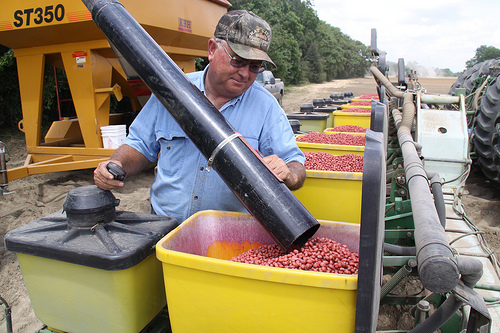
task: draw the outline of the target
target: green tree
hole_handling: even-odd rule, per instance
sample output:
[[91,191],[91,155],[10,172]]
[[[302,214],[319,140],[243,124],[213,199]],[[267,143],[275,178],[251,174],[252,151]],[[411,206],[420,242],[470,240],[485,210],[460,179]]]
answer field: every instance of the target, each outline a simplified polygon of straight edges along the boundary
[[486,60],[500,58],[500,49],[496,48],[497,47],[491,46],[482,45],[476,49],[476,53],[474,57],[466,62],[466,67],[469,68],[473,67],[473,66]]
[[1,45],[0,46],[0,128],[3,133],[9,132],[16,128],[18,122],[22,117],[18,78],[17,73],[17,66],[13,50]]
[[273,39],[270,50],[270,55],[279,68],[272,70],[276,76],[281,78],[287,84],[298,84],[304,81],[319,83],[333,79],[363,76],[369,67],[369,48],[358,41],[353,40],[338,29],[319,19],[310,0],[269,0],[257,1],[233,0],[231,10],[240,9],[251,10],[263,18],[270,24],[273,31]]

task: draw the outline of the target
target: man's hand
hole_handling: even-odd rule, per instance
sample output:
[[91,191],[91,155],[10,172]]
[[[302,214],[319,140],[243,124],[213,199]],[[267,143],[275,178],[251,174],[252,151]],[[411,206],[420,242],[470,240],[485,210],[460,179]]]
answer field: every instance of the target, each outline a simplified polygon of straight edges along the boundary
[[106,167],[109,162],[113,162],[121,166],[122,166],[121,162],[114,160],[109,160],[100,163],[94,171],[94,181],[96,185],[100,188],[104,190],[111,190],[116,188],[120,188],[124,186],[124,181],[115,180],[113,175],[108,171]]
[[108,161],[101,162],[94,171],[94,183],[100,188],[106,190],[110,190],[123,187],[124,185],[124,181],[115,180],[113,175],[108,171],[106,167],[109,162],[113,162],[122,167],[125,172],[128,176],[134,175],[141,171],[149,162],[149,161],[146,157],[130,146],[124,144],[117,148]]
[[304,166],[297,162],[291,162],[287,164],[281,159],[276,155],[271,155],[263,158],[269,167],[291,190],[295,190],[300,188],[303,184],[306,175]]

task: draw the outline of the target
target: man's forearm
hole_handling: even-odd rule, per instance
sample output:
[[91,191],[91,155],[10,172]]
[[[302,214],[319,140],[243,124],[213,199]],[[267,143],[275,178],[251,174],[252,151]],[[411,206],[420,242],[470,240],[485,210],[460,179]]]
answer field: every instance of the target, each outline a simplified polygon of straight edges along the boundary
[[115,151],[110,158],[110,160],[115,160],[120,161],[124,170],[126,171],[128,175],[133,175],[139,173],[149,162],[149,160],[135,149],[128,145],[124,144]]

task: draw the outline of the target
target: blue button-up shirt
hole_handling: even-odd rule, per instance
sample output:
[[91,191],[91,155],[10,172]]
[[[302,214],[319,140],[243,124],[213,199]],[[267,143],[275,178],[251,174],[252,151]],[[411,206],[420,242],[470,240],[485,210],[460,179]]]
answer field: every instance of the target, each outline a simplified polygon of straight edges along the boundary
[[[132,124],[125,142],[153,162],[157,161],[156,174],[150,192],[152,206],[156,214],[170,216],[182,222],[198,211],[211,209],[216,210],[246,212],[245,208],[214,170],[207,172],[207,159],[198,150],[158,99],[153,94]],[[226,103],[220,111],[237,132],[241,134],[253,148],[258,150],[265,156],[275,154],[287,163],[294,161],[304,164],[305,158],[296,143],[294,135],[285,113],[272,95],[255,81],[246,92]],[[204,80],[205,71],[187,74],[194,84],[204,93]]]

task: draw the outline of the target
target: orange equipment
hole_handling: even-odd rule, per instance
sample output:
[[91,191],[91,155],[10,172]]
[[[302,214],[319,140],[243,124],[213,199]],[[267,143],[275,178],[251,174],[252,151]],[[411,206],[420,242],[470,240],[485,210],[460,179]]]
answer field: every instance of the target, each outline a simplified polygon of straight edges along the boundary
[[[151,93],[136,74],[113,48],[104,35],[92,20],[90,12],[80,0],[61,0],[57,2],[46,0],[26,0],[21,3],[7,0],[0,0],[2,10],[0,14],[0,44],[13,48],[17,62],[23,117],[18,126],[25,135],[28,156],[23,167],[14,168],[7,171],[8,180],[13,180],[35,174],[92,168],[109,157],[115,149],[104,149],[100,131],[101,126],[124,123],[122,114],[110,114],[110,94],[114,94],[118,101],[125,95],[130,99],[132,110],[138,112]],[[195,58],[207,57],[207,41],[211,36],[219,19],[231,5],[227,0],[152,0],[145,2],[131,0],[121,0],[123,5],[159,44],[184,72],[195,71]],[[76,112],[76,119],[65,119],[53,122],[43,140],[41,131],[43,86],[45,65],[51,65],[65,71]]]

